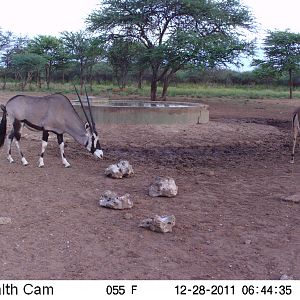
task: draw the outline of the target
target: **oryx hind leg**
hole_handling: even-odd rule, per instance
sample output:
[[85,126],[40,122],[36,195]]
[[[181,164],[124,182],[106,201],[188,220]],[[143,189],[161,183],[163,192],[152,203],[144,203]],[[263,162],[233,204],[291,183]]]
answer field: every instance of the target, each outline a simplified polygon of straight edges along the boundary
[[14,161],[11,155],[11,146],[14,139],[15,139],[15,143],[18,151],[21,157],[21,161],[24,166],[28,165],[28,163],[25,157],[24,156],[20,146],[21,133],[22,125],[20,121],[15,119],[13,123],[13,128],[11,131],[11,132],[8,137],[8,156],[7,158],[10,163],[14,162]]
[[66,159],[64,152],[64,147],[63,134],[57,134],[57,138],[60,150],[61,157],[63,165],[67,168],[71,166],[67,160]]
[[13,128],[10,133],[7,137],[7,161],[8,159],[9,163],[13,163],[14,161],[11,154],[11,147],[14,137],[14,133]]
[[44,167],[44,153],[46,149],[48,142],[49,132],[45,130],[43,130],[42,143],[42,148],[39,160],[39,162],[38,166],[40,167]]

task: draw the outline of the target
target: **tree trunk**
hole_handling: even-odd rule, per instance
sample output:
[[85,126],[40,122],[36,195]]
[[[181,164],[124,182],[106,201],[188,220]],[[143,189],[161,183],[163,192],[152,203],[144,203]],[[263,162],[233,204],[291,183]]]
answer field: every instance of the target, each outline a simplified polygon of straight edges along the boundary
[[4,79],[2,87],[2,90],[5,90],[6,89],[7,77],[5,69],[4,71]]
[[163,88],[161,98],[162,101],[166,101],[167,96],[167,92],[169,85],[171,77],[171,73],[170,75],[166,75],[164,78],[163,84]]
[[83,63],[84,62],[80,61],[80,92],[82,95],[83,91]]
[[290,89],[289,94],[289,98],[292,99],[293,87],[292,72],[291,68],[290,70],[289,68],[289,85]]
[[156,78],[152,78],[151,85],[151,101],[156,101],[157,89],[157,82]]
[[39,88],[40,90],[42,86],[41,80],[41,76],[40,71],[37,71],[37,85]]
[[46,81],[47,89],[49,89],[50,79],[50,69],[49,65],[46,65],[45,68]]
[[157,90],[158,80],[158,76],[159,66],[152,65],[152,70],[151,87],[151,93],[150,95],[151,101],[156,101],[157,99]]
[[143,75],[143,71],[139,71],[138,84],[138,89],[142,89],[142,85]]

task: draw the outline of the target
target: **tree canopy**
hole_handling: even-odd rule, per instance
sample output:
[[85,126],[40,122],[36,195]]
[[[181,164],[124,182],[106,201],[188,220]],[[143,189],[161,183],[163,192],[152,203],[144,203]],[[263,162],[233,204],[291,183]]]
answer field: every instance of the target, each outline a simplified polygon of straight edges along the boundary
[[251,53],[253,44],[243,39],[243,30],[251,30],[254,25],[254,19],[248,9],[241,4],[239,0],[226,0],[222,1],[202,0],[195,1],[191,0],[104,0],[100,9],[91,13],[87,20],[88,29],[93,32],[97,32],[109,41],[119,37],[138,42],[144,46],[143,54],[147,59],[152,70],[151,99],[156,100],[157,82],[165,79],[166,85],[170,77],[187,63],[193,61],[202,66],[214,66],[221,63],[234,63],[237,56],[244,51]]
[[257,59],[253,61],[253,65],[258,67],[266,72],[280,75],[284,73],[289,73],[290,98],[292,98],[293,75],[300,67],[300,33],[293,33],[287,30],[285,31],[269,31],[269,32],[264,41],[264,47],[265,59]]
[[53,69],[54,66],[58,64],[59,55],[61,51],[60,50],[62,46],[61,42],[58,38],[50,36],[39,35],[29,43],[28,47],[28,51],[42,56],[46,61],[45,66],[45,71],[47,87],[49,88],[49,87],[51,80]]

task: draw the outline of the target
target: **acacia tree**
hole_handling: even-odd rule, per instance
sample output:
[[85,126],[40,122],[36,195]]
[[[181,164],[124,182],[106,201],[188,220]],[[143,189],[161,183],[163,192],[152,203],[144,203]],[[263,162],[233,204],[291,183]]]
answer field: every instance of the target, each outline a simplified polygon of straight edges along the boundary
[[97,38],[91,37],[87,32],[83,31],[77,32],[63,32],[61,38],[63,42],[64,46],[66,50],[70,54],[70,58],[74,60],[79,63],[80,73],[80,79],[81,93],[83,88],[84,78],[87,77],[88,73],[92,74],[92,66],[94,66],[103,52],[101,45],[101,40]]
[[30,42],[28,47],[30,52],[33,53],[43,56],[47,62],[45,65],[45,72],[47,88],[49,89],[50,84],[53,71],[53,69],[57,63],[59,52],[60,54],[61,43],[59,39],[53,36],[39,35]]
[[125,40],[123,38],[119,38],[114,40],[112,44],[109,48],[107,52],[108,60],[112,67],[114,72],[117,79],[118,84],[120,88],[125,88],[128,74],[130,68],[133,62],[135,54],[135,49],[134,45],[131,41]]
[[272,32],[270,31],[264,41],[264,45],[265,59],[259,60],[254,60],[253,65],[258,67],[263,70],[280,75],[288,73],[289,79],[289,85],[290,89],[289,94],[290,99],[292,99],[293,85],[293,76],[296,71],[300,69],[300,33],[293,33],[287,30],[285,31],[276,31]]
[[164,64],[163,81],[162,99],[165,100],[169,83],[175,73],[186,66],[191,63],[200,69],[205,69],[226,66],[228,63],[236,65],[240,65],[239,58],[240,53],[245,53],[252,54],[254,50],[254,45],[250,42],[240,40],[236,35],[225,35],[218,32],[212,33],[201,38],[193,32],[188,32],[190,33],[179,31],[175,36],[170,38],[167,44],[167,47]]
[[2,55],[1,60],[3,68],[3,78],[4,78],[3,82],[2,89],[5,89],[6,87],[7,78],[7,74],[12,67],[12,59],[13,55],[23,53],[25,50],[27,46],[29,41],[27,37],[15,36],[10,33],[8,33],[5,46],[2,49]]
[[47,60],[41,55],[39,55],[35,53],[21,53],[17,54],[12,55],[12,62],[11,60],[12,68],[15,70],[16,78],[19,79],[20,83],[21,90],[23,91],[28,83],[30,84],[35,75],[37,79],[38,78],[41,71],[47,63]]
[[[7,32],[3,33],[0,27],[0,52],[7,50],[7,49],[11,43],[12,39],[12,34],[11,32]],[[3,73],[3,82],[2,89],[5,89],[6,83],[6,69],[7,71],[6,65],[7,67],[6,60],[4,55],[3,53],[2,60],[1,58],[3,66],[4,64],[3,72],[0,73]]]
[[93,70],[95,66],[101,59],[104,54],[103,42],[101,39],[94,37],[90,37],[89,40],[88,46],[86,50],[85,68],[86,70],[86,79],[89,83],[90,84],[90,88],[92,91],[93,77]]
[[0,29],[0,51],[1,51],[7,47],[11,42],[12,38],[12,33],[10,32],[2,32],[1,27]]
[[[152,70],[151,91],[151,100],[156,100],[157,88],[158,81],[169,78],[173,75],[188,62],[201,57],[201,53],[208,52],[204,41],[208,38],[214,38],[214,44],[219,48],[220,56],[210,56],[210,60],[217,59],[222,56],[230,63],[233,55],[248,48],[249,44],[242,40],[242,29],[252,29],[254,21],[252,16],[246,7],[242,6],[239,0],[196,0],[104,0],[100,9],[91,13],[87,20],[88,29],[94,32],[98,32],[107,39],[118,37],[128,38],[141,43],[144,47],[143,53],[149,62]],[[235,41],[237,45],[243,43],[244,47],[235,47],[232,51],[228,51],[230,47],[219,47],[219,37],[223,36],[221,45],[224,46],[224,41]]]

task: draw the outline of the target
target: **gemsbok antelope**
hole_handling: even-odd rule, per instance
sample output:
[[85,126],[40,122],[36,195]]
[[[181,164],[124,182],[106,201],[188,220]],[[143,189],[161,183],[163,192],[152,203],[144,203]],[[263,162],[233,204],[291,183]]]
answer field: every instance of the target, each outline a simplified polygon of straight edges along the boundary
[[62,162],[65,167],[71,167],[65,156],[64,151],[64,145],[63,134],[67,133],[71,136],[80,144],[86,147],[86,149],[98,158],[103,158],[103,153],[99,141],[87,93],[86,95],[90,117],[90,121],[84,107],[81,99],[76,89],[77,95],[88,123],[83,122],[75,110],[69,99],[65,96],[59,93],[41,97],[37,97],[25,95],[19,95],[15,96],[8,101],[5,106],[1,105],[3,112],[2,119],[0,125],[0,148],[4,144],[6,135],[7,121],[7,115],[12,122],[12,129],[10,133],[7,137],[7,158],[10,163],[14,162],[11,153],[11,146],[14,139],[16,146],[21,157],[21,161],[23,165],[27,165],[28,163],[23,154],[20,147],[21,129],[25,124],[29,129],[34,129],[42,132],[42,148],[38,164],[39,168],[44,166],[44,153],[48,142],[49,132],[54,132],[57,136],[57,140],[59,145]]
[[292,127],[293,143],[292,152],[291,163],[294,163],[295,150],[297,138],[300,132],[300,126],[299,122],[300,116],[300,107],[294,111],[292,119]]

